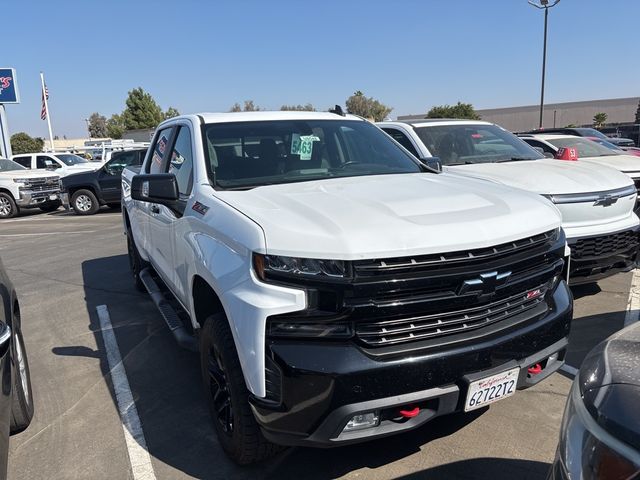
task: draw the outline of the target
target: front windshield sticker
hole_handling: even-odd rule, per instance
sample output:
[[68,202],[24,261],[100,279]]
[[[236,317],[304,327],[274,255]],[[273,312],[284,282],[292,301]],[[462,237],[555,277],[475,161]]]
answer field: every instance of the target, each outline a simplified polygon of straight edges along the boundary
[[312,156],[313,146],[313,141],[320,141],[319,137],[312,135],[306,136],[300,136],[300,145],[299,150],[300,160],[311,160]]

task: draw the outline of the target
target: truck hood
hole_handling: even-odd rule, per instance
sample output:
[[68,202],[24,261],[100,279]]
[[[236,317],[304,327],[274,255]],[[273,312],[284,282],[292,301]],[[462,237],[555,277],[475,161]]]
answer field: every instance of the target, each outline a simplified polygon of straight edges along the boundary
[[[633,184],[629,177],[617,170],[602,165],[584,164],[579,161],[574,162],[545,159],[527,161],[517,161],[501,163],[489,163],[444,167],[460,174],[466,174],[542,194],[559,194],[588,193],[612,190]],[[640,171],[640,158],[637,162]]]
[[558,210],[548,201],[537,195],[483,181],[457,175],[422,173],[352,177],[258,187],[247,191],[217,191],[217,196],[259,224],[265,233],[266,253],[279,255],[349,260],[425,254],[486,247],[530,236],[559,227],[561,222]]
[[615,155],[599,157],[581,157],[577,162],[585,161],[594,164],[605,165],[626,173],[636,172],[636,176],[640,176],[640,157],[624,154],[626,155]]
[[54,178],[58,179],[60,177],[54,172],[43,170],[13,170],[7,171],[0,172],[0,177],[3,178]]
[[93,171],[97,170],[102,167],[102,163],[93,163],[72,165],[66,167],[66,171],[70,173]]

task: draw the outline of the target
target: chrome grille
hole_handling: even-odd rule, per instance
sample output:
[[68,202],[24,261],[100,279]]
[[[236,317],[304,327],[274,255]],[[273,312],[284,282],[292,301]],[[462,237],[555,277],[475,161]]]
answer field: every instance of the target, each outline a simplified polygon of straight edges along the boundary
[[378,347],[438,337],[479,328],[510,318],[533,309],[541,304],[545,313],[549,307],[543,301],[547,291],[547,284],[522,293],[481,306],[431,315],[418,316],[393,320],[356,324],[356,337],[368,346]]

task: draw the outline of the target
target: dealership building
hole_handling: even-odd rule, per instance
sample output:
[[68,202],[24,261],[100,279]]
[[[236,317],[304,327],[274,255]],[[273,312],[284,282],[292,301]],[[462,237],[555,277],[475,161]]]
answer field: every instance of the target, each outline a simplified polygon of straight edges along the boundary
[[[602,112],[607,114],[607,125],[616,124],[628,124],[634,122],[640,97],[625,98],[546,104],[544,105],[543,127],[560,127],[572,124],[578,126],[593,126],[593,118],[596,113]],[[498,124],[511,131],[525,131],[537,128],[539,123],[539,105],[477,110],[483,120]],[[424,118],[426,114],[399,116],[397,120],[414,120]]]

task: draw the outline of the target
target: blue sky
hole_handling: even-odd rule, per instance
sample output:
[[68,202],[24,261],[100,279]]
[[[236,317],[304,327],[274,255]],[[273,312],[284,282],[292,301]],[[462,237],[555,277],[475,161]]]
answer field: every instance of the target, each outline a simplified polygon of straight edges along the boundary
[[[202,111],[227,111],[233,103],[252,98],[259,106],[276,110],[283,104],[312,103],[321,110],[343,101],[357,89],[393,107],[392,116],[424,112],[433,105],[463,101],[484,108],[534,104],[539,101],[543,14],[522,0],[391,0],[326,0],[314,2],[295,0],[142,1],[138,0],[98,2],[91,0],[46,2],[40,0],[5,2],[2,9],[4,42],[0,66],[16,68],[23,103],[6,107],[11,133],[22,131],[46,138],[46,122],[39,119],[40,103],[39,71],[44,71],[50,93],[50,105],[54,134],[71,137],[86,135],[85,118],[95,111],[107,116],[122,111],[128,90],[140,86],[152,94],[163,109],[173,105],[183,113]],[[546,101],[553,102],[639,96],[640,44],[637,37],[640,2],[636,0],[564,0],[550,12]]]

